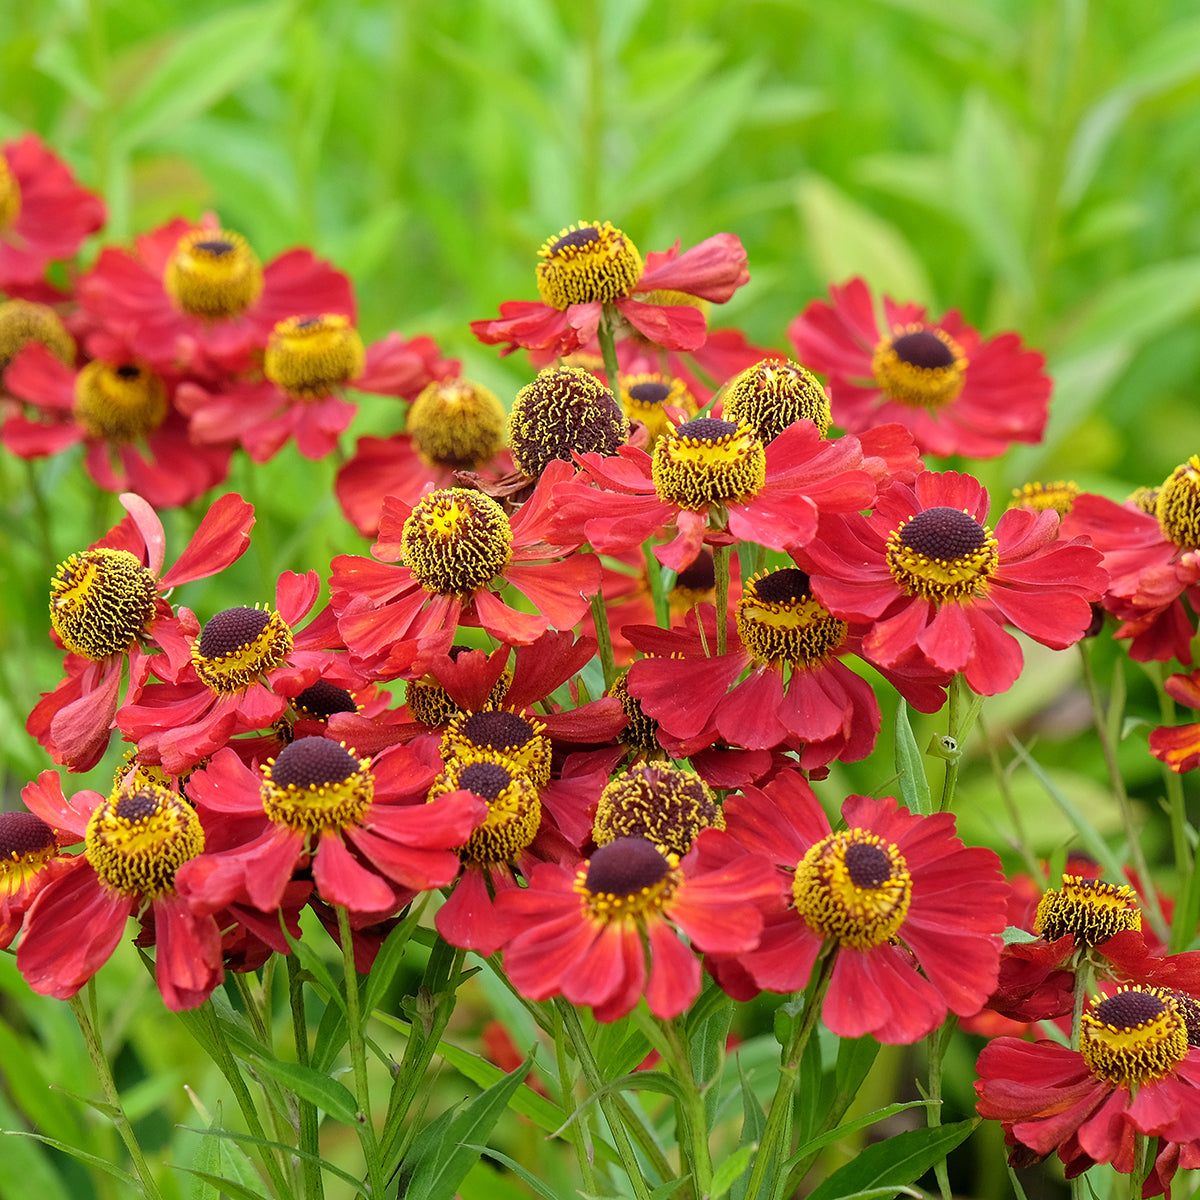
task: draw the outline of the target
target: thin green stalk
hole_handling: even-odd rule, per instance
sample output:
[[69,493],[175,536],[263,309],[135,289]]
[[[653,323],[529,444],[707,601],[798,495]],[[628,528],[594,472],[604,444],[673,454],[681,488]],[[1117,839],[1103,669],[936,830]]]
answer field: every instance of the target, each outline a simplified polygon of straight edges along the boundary
[[978,722],[997,788],[1000,793],[1013,827],[1014,837],[1009,842],[1021,857],[1026,869],[1035,880],[1043,879],[1043,868],[1036,855],[1032,852],[1020,813],[1011,792],[1008,773],[1001,764],[998,753],[981,713]]
[[[310,1101],[298,1096],[300,1148],[313,1157],[301,1157],[301,1167],[305,1200],[323,1200],[323,1181],[319,1161],[319,1128],[316,1106]],[[286,956],[288,973],[289,995],[294,1041],[298,1064],[304,1067],[309,1066],[310,1060],[301,968],[294,953]]]
[[1168,928],[1150,873],[1135,825],[1133,812],[1110,733],[1111,727],[1109,714],[1105,713],[1091,659],[1090,642],[1086,638],[1078,643],[1083,669],[1083,675],[1093,715],[1093,722],[1102,751],[1111,788],[1119,806],[1130,856],[1144,886],[1147,915],[1156,934],[1165,941],[1168,936]]
[[229,1047],[210,998],[197,1010],[206,1024],[211,1044],[210,1052],[216,1065],[229,1085],[250,1134],[261,1142],[255,1146],[271,1182],[273,1195],[279,1200],[292,1197],[293,1190],[288,1183],[271,1147],[266,1145],[267,1135],[239,1067]]
[[654,554],[652,545],[648,542],[643,545],[643,552],[646,562],[647,576],[655,612],[656,624],[661,628],[668,628],[670,623],[669,616],[669,602],[663,587],[662,568]]
[[[943,1026],[928,1035],[929,1083],[927,1100],[931,1101],[926,1108],[927,1126],[931,1129],[941,1126],[942,1084],[942,1065],[946,1045],[957,1023],[957,1017],[949,1016]],[[935,1176],[943,1200],[951,1200],[952,1196],[945,1157],[935,1164]]]
[[953,804],[964,743],[974,725],[982,704],[982,698],[971,690],[961,672],[951,679],[949,690],[948,736],[954,744],[944,756],[946,763],[942,794],[939,811],[944,812],[949,811]]
[[591,599],[591,609],[596,636],[598,651],[603,671],[606,690],[610,688],[616,675],[615,657],[608,622],[608,615],[603,596],[599,591]]
[[791,1123],[792,1105],[802,1056],[814,1028],[830,981],[835,951],[824,954],[806,992],[802,1022],[788,1045],[784,1048],[779,1078],[745,1194],[746,1200],[757,1200],[760,1194],[769,1197],[773,1194],[773,1186],[763,1192],[765,1177],[774,1159],[785,1154],[791,1143]]
[[698,1200],[703,1200],[712,1190],[713,1167],[708,1139],[706,1107],[704,1097],[695,1079],[690,1058],[680,1033],[680,1022],[678,1018],[674,1021],[660,1021],[659,1026],[664,1035],[675,1078],[683,1087],[686,1098],[682,1106],[684,1128],[679,1147],[683,1162],[691,1171],[694,1191]]
[[615,317],[615,308],[607,302],[603,307],[603,314],[598,326],[597,335],[608,384],[618,409],[622,409],[621,400],[619,364],[616,352],[613,324]]
[[561,1014],[563,1029],[573,1046],[589,1088],[595,1094],[611,1130],[616,1148],[636,1197],[640,1200],[650,1200],[650,1193],[619,1110],[611,1093],[605,1090],[605,1083],[576,1011],[570,1003],[559,997],[553,1001]]
[[715,576],[715,603],[717,622],[717,656],[724,655],[727,651],[727,621],[729,586],[729,566],[732,547],[728,544],[714,545],[712,551]]
[[44,561],[46,574],[52,577],[58,564],[52,533],[52,523],[46,499],[41,487],[37,467],[33,461],[27,459],[23,461],[33,508],[40,546]]
[[355,1090],[361,1118],[357,1130],[364,1154],[372,1196],[384,1197],[385,1181],[370,1103],[366,1061],[366,1050],[358,990],[358,977],[354,962],[353,939],[348,910],[338,904],[336,908],[344,969],[344,987],[349,1048],[355,1081]]
[[563,1035],[561,1013],[554,1008],[555,1027],[553,1031],[562,1107],[568,1118],[566,1134],[575,1149],[582,1179],[583,1191],[589,1195],[600,1194],[592,1158],[592,1149],[585,1125],[575,1117],[578,1109],[575,1099],[575,1082],[566,1051],[566,1039]]
[[[129,1154],[135,1172],[140,1182],[142,1194],[149,1200],[161,1200],[161,1194],[121,1103],[120,1096],[105,1054],[98,1024],[91,1019],[82,1000],[77,995],[70,998],[68,1003],[78,1023],[106,1101],[113,1111],[111,1119]],[[89,990],[95,985],[89,983]]]

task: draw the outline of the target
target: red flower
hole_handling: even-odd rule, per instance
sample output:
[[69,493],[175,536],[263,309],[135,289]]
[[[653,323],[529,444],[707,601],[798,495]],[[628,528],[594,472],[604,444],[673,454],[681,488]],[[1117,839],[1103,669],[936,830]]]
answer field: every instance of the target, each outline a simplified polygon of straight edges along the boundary
[[119,498],[130,514],[87,550],[64,561],[52,582],[51,619],[57,642],[66,649],[66,676],[52,692],[43,694],[25,726],[56,761],[78,772],[95,766],[107,748],[126,658],[130,664],[126,704],[137,699],[151,669],[153,653],[161,651],[172,672],[181,668],[190,653],[183,626],[162,594],[180,584],[214,575],[235,561],[248,547],[254,509],[237,494],[227,494],[214,502],[176,563],[164,573],[165,538],[161,522],[149,504],[139,496],[126,493]]
[[66,366],[40,344],[30,344],[17,355],[4,374],[5,388],[14,396],[35,408],[37,420],[13,411],[0,428],[0,439],[13,454],[29,459],[51,456],[79,443],[85,447],[85,468],[100,487],[111,492],[134,491],[159,509],[188,505],[227,477],[230,453],[227,447],[198,447],[190,441],[185,420],[174,407],[175,384],[136,360],[91,361],[79,370]]
[[483,802],[462,792],[425,805],[424,798],[439,766],[412,747],[394,747],[369,760],[359,759],[341,744],[325,738],[307,737],[293,742],[256,772],[245,766],[232,748],[219,751],[210,765],[189,777],[188,792],[220,845],[216,852],[198,857],[179,872],[178,889],[201,911],[216,912],[235,900],[267,912],[276,909],[297,866],[308,863],[322,899],[358,913],[392,914],[420,891],[449,884],[460,869],[456,848],[464,843],[487,812]]
[[1164,661],[1173,657],[1188,665],[1192,662],[1191,640],[1194,630],[1182,600],[1186,598],[1194,611],[1200,610],[1200,520],[1197,515],[1200,498],[1200,456],[1193,456],[1170,474],[1159,489],[1143,490],[1121,505],[1095,494],[1079,494],[1063,523],[1064,535],[1086,535],[1102,553],[1111,581],[1103,599],[1104,607],[1123,622],[1114,635],[1118,638],[1131,637],[1130,656],[1138,661]]
[[598,1021],[613,1021],[629,1013],[644,994],[651,1013],[666,1020],[683,1012],[700,992],[700,963],[678,936],[680,930],[701,951],[734,954],[756,944],[762,924],[762,910],[776,899],[778,889],[767,860],[749,854],[728,862],[719,849],[726,835],[709,828],[700,833],[691,851],[680,861],[674,854],[666,856],[642,838],[621,838],[602,846],[575,871],[550,862],[533,867],[527,888],[504,891],[495,899],[499,912],[508,921],[511,938],[504,950],[504,969],[515,989],[532,1000],[561,994],[572,1003],[591,1005]]
[[[806,782],[791,771],[761,789],[749,788],[725,801],[726,829],[748,851],[767,856],[790,877],[791,908],[767,918],[759,947],[736,957],[757,986],[782,993],[803,990],[820,952],[829,947],[835,955],[823,1015],[826,1026],[840,1037],[872,1036],[883,1043],[912,1043],[942,1024],[948,1009],[963,1016],[977,1012],[995,987],[1008,892],[996,855],[987,849],[965,847],[955,834],[954,817],[946,812],[919,817],[892,800],[849,795],[841,809],[848,828],[836,834]],[[719,955],[713,967],[724,983]]]
[[1012,442],[1037,443],[1042,438],[1052,386],[1041,353],[1024,349],[1017,333],[1006,333],[985,341],[953,311],[933,322],[924,307],[913,304],[898,305],[884,296],[884,322],[879,321],[869,289],[860,277],[841,287],[831,287],[832,305],[815,300],[789,325],[788,334],[803,365],[827,375],[834,422],[854,434],[888,421],[907,425],[923,453],[990,458],[1003,453]]
[[[728,654],[715,656],[717,617],[710,604],[688,612],[683,629],[662,630],[648,625],[624,626],[622,633],[640,650],[653,656],[634,663],[629,670],[629,690],[649,717],[686,748],[703,749],[710,745],[713,727],[729,743],[749,749],[767,749],[784,744],[801,747],[799,764],[808,771],[835,760],[859,761],[872,751],[880,725],[880,711],[870,684],[840,660],[850,655],[865,657],[859,634],[813,599],[807,577],[796,568],[786,568],[749,579],[727,630]],[[937,712],[945,701],[945,676],[922,665],[916,672],[883,672],[920,711]]]
[[[420,644],[435,653],[448,650],[459,622],[481,625],[502,641],[519,644],[531,643],[550,627],[570,629],[577,623],[599,585],[599,565],[593,556],[575,555],[547,544],[550,493],[555,484],[572,475],[570,463],[551,460],[529,499],[509,518],[499,504],[481,492],[456,488],[427,493],[413,507],[392,496],[386,499],[380,521],[380,536],[371,551],[383,561],[344,555],[334,559],[330,587],[339,627],[351,654],[378,678],[394,678],[414,665]],[[517,611],[502,600],[497,590],[510,584],[529,599],[536,612]]]
[[20,811],[0,812],[0,949],[8,948],[20,930],[25,913],[40,890],[58,874],[69,867],[69,860],[62,855],[54,829],[32,813]]
[[668,252],[648,254],[644,268],[640,253],[624,233],[605,221],[567,227],[539,250],[538,287],[542,302],[508,301],[501,304],[501,318],[471,322],[472,332],[485,344],[504,344],[508,354],[519,347],[546,351],[560,358],[588,345],[595,337],[606,304],[610,304],[647,341],[671,350],[695,350],[706,341],[704,312],[688,304],[655,302],[648,294],[660,292],[682,293],[685,298],[725,303],[749,279],[744,248],[735,234],[718,233],[680,255],[678,242]]
[[61,844],[84,840],[86,849],[40,891],[26,915],[25,929],[17,955],[17,966],[33,991],[63,999],[73,996],[104,965],[122,938],[129,915],[153,924],[157,984],[167,1007],[175,1011],[199,1006],[222,980],[220,931],[213,916],[196,914],[174,889],[177,869],[204,849],[204,834],[195,811],[178,793],[150,784],[120,788],[108,799],[93,791],[81,791],[67,804],[55,773],[47,771],[23,790],[22,797],[33,813],[55,830]]
[[[1154,729],[1148,737],[1151,753],[1177,773],[1193,770],[1200,766],[1200,723],[1193,723],[1181,726],[1165,726]],[[1194,709],[1200,709],[1200,670],[1187,675],[1172,675],[1164,683],[1165,690],[1177,701]]]
[[306,249],[289,250],[263,267],[240,235],[221,229],[211,214],[195,224],[179,219],[137,239],[136,253],[112,247],[104,249],[93,268],[78,282],[78,295],[83,308],[101,327],[88,338],[89,350],[101,358],[129,351],[160,369],[181,370],[216,378],[255,367],[277,322],[308,313],[342,314],[354,321],[354,300],[349,280]]
[[46,266],[52,261],[73,258],[86,237],[103,227],[106,209],[100,198],[77,184],[66,164],[45,147],[37,135],[27,134],[18,140],[5,142],[0,150],[0,290],[9,295],[39,301],[54,301],[60,293],[45,281]]
[[[1200,1162],[1200,1051],[1189,1047],[1187,1018],[1174,994],[1161,988],[1122,990],[1100,1001],[1082,1017],[1079,1051],[1046,1041],[1033,1043],[1002,1037],[986,1045],[978,1058],[977,1111],[986,1118],[1001,1120],[1015,1165],[1026,1165],[1056,1151],[1071,1179],[1097,1163],[1111,1163],[1117,1171],[1128,1174],[1135,1168],[1135,1135],[1141,1134],[1179,1145],[1193,1166]],[[1143,1196],[1160,1195],[1169,1184],[1177,1158],[1164,1144],[1157,1155],[1159,1167]]]
[[792,554],[810,577],[815,595],[833,614],[847,620],[875,622],[862,644],[870,659],[889,667],[907,662],[916,651],[938,670],[963,673],[971,688],[984,696],[1007,690],[1020,673],[1024,660],[1017,641],[1001,627],[1006,621],[1043,644],[1060,650],[1079,640],[1092,621],[1091,603],[1099,599],[1108,580],[1097,551],[1081,539],[1057,540],[1059,517],[1054,511],[1007,510],[1000,518],[994,532],[985,524],[989,495],[975,478],[955,472],[923,472],[912,487],[897,483],[882,494],[872,515],[823,516],[819,536]]
[[[668,545],[654,547],[660,563],[678,572],[695,560],[705,541],[745,540],[778,550],[806,543],[816,532],[818,511],[854,512],[872,503],[876,485],[864,468],[860,444],[850,437],[825,442],[811,421],[797,422],[765,447],[746,425],[706,417],[690,421],[658,440],[653,457],[640,449],[623,445],[616,456],[580,455],[577,460],[583,469],[577,478],[561,483],[554,491],[555,536],[567,542],[587,541],[599,553],[621,553],[674,524],[675,537]],[[725,522],[724,529],[709,529],[712,515]]]

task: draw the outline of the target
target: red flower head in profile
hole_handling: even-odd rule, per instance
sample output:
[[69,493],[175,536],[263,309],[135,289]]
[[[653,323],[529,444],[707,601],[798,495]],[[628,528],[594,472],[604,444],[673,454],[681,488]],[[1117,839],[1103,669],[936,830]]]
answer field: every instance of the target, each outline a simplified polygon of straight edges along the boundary
[[922,472],[911,487],[896,482],[882,494],[872,515],[823,515],[819,535],[792,554],[810,577],[815,596],[837,617],[875,623],[862,642],[868,657],[885,666],[903,665],[916,654],[940,671],[962,672],[971,688],[981,695],[993,695],[1010,687],[1021,671],[1024,657],[1016,640],[1001,627],[1008,622],[1041,643],[1059,650],[1077,642],[1092,622],[1091,604],[1099,599],[1108,581],[1097,551],[1082,539],[1058,540],[1059,516],[1052,510],[1008,509],[992,530],[986,523],[989,502],[986,490],[973,477],[955,472]]
[[0,949],[8,948],[20,930],[25,913],[42,887],[68,866],[69,860],[62,852],[54,829],[32,813],[23,811],[7,811],[0,814]]
[[37,301],[50,301],[60,298],[58,291],[44,280],[49,262],[70,259],[76,254],[85,238],[101,229],[105,221],[105,207],[100,198],[77,184],[65,163],[46,148],[38,137],[29,133],[18,140],[5,142],[0,149],[0,290],[9,295]]
[[1041,353],[1024,349],[1017,333],[1006,333],[986,341],[953,310],[935,322],[922,306],[883,299],[884,320],[880,323],[869,288],[860,277],[830,289],[833,305],[814,300],[787,329],[798,356],[806,366],[827,376],[834,422],[854,434],[888,421],[907,425],[923,453],[988,458],[1002,454],[1012,442],[1036,443],[1042,438],[1052,386]]
[[77,370],[61,361],[43,345],[33,344],[19,352],[3,376],[6,390],[34,411],[28,416],[17,407],[0,426],[0,441],[13,453],[28,460],[56,454],[81,443],[85,448],[85,469],[100,487],[111,492],[134,491],[159,508],[178,507],[193,502],[227,476],[230,453],[228,446],[200,447],[189,440],[186,420],[176,408],[177,378],[159,374],[144,362],[126,357],[110,360],[93,359]]
[[308,863],[322,899],[357,913],[393,914],[420,891],[449,884],[459,870],[458,848],[484,817],[486,806],[476,798],[461,792],[430,804],[423,803],[438,765],[414,747],[389,747],[372,760],[361,759],[338,742],[323,737],[305,737],[293,742],[254,772],[229,747],[217,753],[210,765],[190,777],[188,787],[215,843],[213,852],[196,858],[179,876],[179,889],[201,911],[216,912],[235,900],[266,912],[279,907],[296,867]]
[[1051,1041],[1028,1042],[1003,1036],[985,1046],[978,1059],[977,1110],[984,1118],[1001,1120],[1013,1165],[1026,1166],[1056,1151],[1071,1179],[1098,1163],[1111,1163],[1117,1171],[1130,1175],[1135,1169],[1137,1135],[1160,1139],[1143,1196],[1164,1194],[1177,1166],[1200,1167],[1200,1004],[1190,997],[1162,988],[1135,986],[1095,1000],[1091,1010],[1082,1015],[1078,1051]]
[[139,496],[127,493],[119,498],[130,514],[92,546],[61,563],[51,584],[50,618],[57,642],[66,650],[66,676],[51,693],[44,693],[25,726],[54,759],[75,771],[94,767],[108,746],[126,659],[129,664],[127,703],[138,698],[157,652],[176,670],[187,661],[189,650],[184,629],[163,594],[177,585],[215,575],[236,560],[249,545],[249,531],[254,522],[253,507],[236,494],[227,494],[214,502],[176,563],[164,573],[165,539],[161,522],[151,506]]
[[[459,622],[481,625],[503,642],[529,644],[552,626],[568,630],[577,623],[599,585],[599,565],[593,556],[578,555],[547,543],[549,494],[554,485],[573,474],[569,464],[555,460],[548,465],[532,495],[510,518],[500,504],[480,491],[454,487],[426,493],[412,507],[393,497],[386,499],[380,522],[380,537],[371,549],[383,562],[345,554],[334,559],[331,581],[332,602],[345,643],[355,659],[381,678],[393,678],[413,665],[420,645],[436,653],[448,650]],[[504,602],[498,590],[510,584],[530,600],[536,612],[521,611]]]
[[257,367],[276,323],[308,313],[340,314],[353,321],[356,309],[349,279],[304,248],[286,251],[264,267],[241,234],[223,229],[210,214],[196,224],[179,219],[137,239],[136,253],[108,246],[78,284],[80,304],[99,327],[87,338],[91,353],[104,358],[133,354],[160,370],[178,370],[216,378]]
[[779,891],[768,860],[752,855],[734,857],[719,848],[726,836],[717,829],[704,829],[683,860],[640,837],[620,837],[601,846],[575,871],[550,862],[533,867],[527,888],[503,891],[495,902],[511,933],[504,951],[504,968],[515,989],[532,1000],[562,995],[572,1003],[590,1005],[599,1021],[614,1021],[630,1012],[644,994],[652,1014],[668,1020],[684,1011],[700,991],[701,973],[698,958],[678,937],[681,930],[700,951],[733,954],[756,945],[765,910],[776,903]]
[[717,956],[713,964],[719,980],[736,995],[754,994],[740,974],[743,970],[756,986],[783,993],[803,990],[822,951],[834,954],[823,1014],[825,1025],[840,1037],[872,1036],[884,1043],[913,1043],[944,1022],[948,1009],[963,1016],[977,1013],[995,986],[1009,891],[998,858],[991,850],[965,847],[956,835],[952,814],[915,815],[888,798],[847,797],[841,811],[848,828],[835,833],[804,778],[791,771],[761,789],[749,788],[725,801],[726,829],[748,851],[768,857],[790,877],[791,907],[767,918],[759,947],[737,956],[737,969],[730,973]]
[[[506,345],[506,354],[520,347],[564,356],[589,344],[595,336],[608,304],[648,342],[672,350],[694,350],[705,343],[706,321],[701,309],[677,299],[724,302],[749,280],[745,251],[735,234],[717,234],[680,255],[678,245],[663,254],[651,254],[645,264],[633,241],[609,222],[579,222],[547,240],[539,251],[537,282],[541,302],[507,301],[501,305],[501,318],[471,322],[472,332],[484,343]],[[672,303],[655,302],[655,292],[684,293]]]
[[1186,598],[1193,612],[1200,611],[1200,456],[1194,455],[1173,470],[1158,488],[1140,489],[1122,505],[1089,492],[1078,496],[1063,524],[1066,536],[1086,535],[1101,552],[1112,579],[1103,600],[1105,609],[1123,621],[1114,636],[1132,638],[1129,653],[1136,661],[1165,661],[1175,657],[1187,665],[1192,663],[1193,623],[1183,602]]
[[195,810],[176,792],[148,783],[121,784],[108,799],[93,791],[82,791],[67,803],[57,776],[47,770],[21,793],[29,809],[55,831],[61,845],[83,840],[86,852],[69,860],[65,868],[40,891],[26,915],[24,933],[17,953],[17,966],[33,991],[63,999],[73,996],[109,959],[122,937],[130,915],[153,927],[157,984],[167,1007],[176,1010],[198,1007],[223,979],[220,930],[212,915],[197,915],[174,888],[177,870],[204,850],[204,833]]

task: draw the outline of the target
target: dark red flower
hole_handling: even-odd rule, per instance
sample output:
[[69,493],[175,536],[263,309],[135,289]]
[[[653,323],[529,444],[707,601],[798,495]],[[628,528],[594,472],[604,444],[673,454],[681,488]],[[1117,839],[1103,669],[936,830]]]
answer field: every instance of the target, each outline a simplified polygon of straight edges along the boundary
[[174,1011],[200,1005],[223,979],[220,930],[212,916],[196,914],[175,889],[176,872],[204,849],[204,833],[195,810],[176,792],[149,783],[117,789],[110,798],[85,790],[66,802],[57,776],[48,770],[23,790],[22,797],[31,811],[54,830],[61,845],[83,840],[86,849],[40,891],[26,915],[24,932],[17,954],[17,966],[33,991],[63,999],[73,996],[103,966],[120,942],[130,915],[153,924],[157,983],[166,1006]]
[[41,888],[65,869],[69,869],[69,860],[62,853],[54,829],[32,813],[23,811],[6,811],[0,814],[0,949],[8,948],[21,928],[24,915]]
[[887,421],[907,425],[923,453],[989,458],[1001,454],[1014,442],[1038,443],[1044,430],[1052,384],[1044,369],[1044,355],[1023,348],[1019,335],[1009,332],[986,341],[953,310],[938,320],[929,320],[926,309],[914,304],[899,305],[883,297],[884,319],[880,322],[869,288],[860,277],[841,287],[831,287],[832,305],[815,300],[789,325],[788,334],[803,365],[827,375],[834,423],[855,434]]
[[[509,301],[500,304],[501,318],[471,322],[471,330],[483,343],[506,345],[505,354],[522,347],[564,357],[593,341],[606,304],[613,305],[620,316],[647,341],[670,350],[693,350],[704,344],[707,326],[703,312],[685,300],[725,302],[749,279],[744,248],[735,234],[716,234],[680,255],[678,243],[665,253],[647,255],[646,263],[627,236],[608,222],[586,222],[566,228],[539,249],[538,286],[541,302]],[[666,304],[655,299],[657,292],[683,293]]]
[[41,301],[57,299],[58,291],[44,280],[48,263],[73,258],[86,237],[103,227],[106,208],[99,197],[76,183],[67,165],[49,150],[35,134],[27,134],[19,139],[6,142],[0,148],[0,290],[12,296]]
[[683,861],[640,838],[620,838],[601,847],[575,871],[551,862],[533,867],[527,888],[506,890],[496,897],[497,909],[508,924],[510,939],[504,949],[504,968],[515,989],[532,1000],[561,994],[573,1003],[591,1005],[598,1021],[613,1021],[630,1012],[643,995],[653,1015],[666,1019],[681,1014],[700,992],[700,962],[679,937],[680,930],[698,950],[732,955],[756,945],[765,909],[774,902],[779,891],[768,860],[749,854],[730,861],[718,848],[726,835],[715,829],[703,830]]
[[1108,581],[1097,551],[1082,539],[1058,539],[1059,516],[1052,509],[1039,513],[1013,508],[1002,514],[993,532],[986,524],[989,495],[979,482],[966,474],[923,472],[912,487],[897,483],[884,491],[872,515],[823,515],[819,536],[792,553],[810,577],[815,595],[833,614],[847,620],[874,622],[862,645],[871,659],[890,668],[907,662],[916,651],[938,670],[961,673],[978,694],[991,695],[1008,689],[1020,673],[1024,660],[1017,641],[1002,628],[1006,621],[1043,644],[1060,650],[1079,640],[1092,621],[1092,608]]
[[[835,954],[823,1015],[826,1026],[840,1037],[872,1036],[884,1043],[912,1043],[939,1026],[949,1010],[966,1016],[978,1011],[995,986],[1009,891],[992,851],[966,846],[957,838],[952,814],[915,815],[889,797],[848,796],[841,809],[848,828],[835,833],[807,783],[795,771],[726,799],[726,831],[750,852],[766,856],[786,873],[780,882],[790,890],[790,908],[767,918],[759,946],[735,957],[757,986],[782,993],[802,991],[823,948]],[[720,956],[714,956],[718,979],[722,978]]]
[[[1200,723],[1192,723],[1182,726],[1165,726],[1154,729],[1148,737],[1151,753],[1177,773],[1193,770],[1200,766]],[[1169,695],[1176,701],[1194,709],[1200,709],[1200,670],[1187,675],[1172,675],[1165,681],[1164,686]]]

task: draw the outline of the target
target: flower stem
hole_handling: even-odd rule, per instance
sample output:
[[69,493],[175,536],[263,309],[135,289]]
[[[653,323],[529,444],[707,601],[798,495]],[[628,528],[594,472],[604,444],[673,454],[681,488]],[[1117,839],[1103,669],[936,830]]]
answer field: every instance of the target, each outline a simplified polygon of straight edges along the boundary
[[[928,1127],[932,1129],[941,1126],[942,1088],[942,1065],[946,1046],[958,1020],[952,1014],[943,1025],[928,1036],[929,1073],[928,1104],[926,1110]],[[943,1200],[951,1200],[952,1194],[949,1181],[946,1159],[942,1157],[935,1166],[935,1176]]]
[[609,389],[619,410],[623,408],[620,398],[620,387],[619,366],[616,352],[613,325],[615,310],[611,304],[604,304],[603,313],[597,329],[597,336],[600,347]]
[[647,542],[643,547],[649,586],[654,607],[656,624],[661,628],[668,628],[670,624],[669,602],[663,587],[662,567],[655,556],[651,545]]
[[715,603],[717,622],[717,656],[724,655],[727,651],[727,623],[729,584],[729,567],[732,547],[728,544],[713,545],[712,553],[715,578]]
[[602,593],[598,591],[591,599],[591,608],[597,643],[597,647],[602,667],[606,690],[610,688],[616,675],[615,659],[608,621],[608,616]]
[[972,691],[962,674],[958,673],[952,678],[949,689],[948,742],[945,755],[946,766],[939,812],[945,812],[951,809],[955,795],[963,745],[974,725],[982,704],[982,697]]
[[1044,870],[1030,846],[1021,816],[1012,794],[1008,774],[1001,764],[997,750],[981,714],[978,721],[982,738],[989,758],[997,788],[1001,795],[1013,827],[1014,838],[1010,843],[1020,855],[1027,871],[1034,880],[1044,879]]
[[815,1026],[830,980],[836,950],[825,954],[806,992],[802,1022],[783,1052],[779,1078],[745,1194],[746,1200],[757,1200],[760,1194],[769,1197],[773,1194],[773,1186],[763,1191],[765,1177],[774,1160],[782,1155],[790,1144],[792,1104],[802,1056]]
[[[305,1200],[322,1200],[324,1193],[319,1157],[319,1139],[317,1109],[312,1102],[297,1096],[299,1122],[300,1148],[311,1156],[300,1159]],[[289,995],[295,1048],[299,1065],[307,1067],[310,1061],[301,969],[294,953],[286,956],[288,973]]]
[[588,1085],[592,1092],[598,1095],[598,1102],[608,1122],[616,1148],[636,1197],[640,1200],[650,1200],[650,1192],[612,1094],[605,1090],[605,1083],[575,1008],[559,996],[554,1002],[562,1018],[562,1027],[574,1048]]
[[338,929],[342,952],[348,1040],[359,1110],[358,1133],[366,1161],[372,1196],[383,1197],[385,1184],[375,1129],[371,1114],[367,1073],[365,1043],[358,990],[358,977],[354,962],[353,941],[348,910],[341,905],[335,906],[338,918]]
[[593,1151],[586,1127],[576,1116],[578,1106],[575,1101],[574,1074],[571,1069],[566,1051],[566,1039],[562,1034],[562,1014],[556,1007],[553,1011],[555,1024],[553,1030],[562,1107],[569,1120],[567,1136],[575,1148],[583,1185],[583,1191],[590,1195],[599,1193],[593,1160]]
[[[128,1153],[141,1185],[142,1194],[149,1200],[161,1200],[161,1194],[121,1103],[120,1097],[104,1051],[98,1024],[88,1013],[83,1001],[77,995],[70,998],[68,1003],[78,1023],[106,1101],[112,1110],[111,1119]],[[88,981],[89,994],[94,995],[94,982]]]
[[691,1171],[695,1195],[701,1200],[711,1192],[713,1173],[711,1154],[708,1139],[706,1103],[696,1080],[682,1035],[679,1018],[674,1021],[660,1021],[659,1026],[664,1035],[672,1064],[674,1076],[684,1089],[686,1100],[682,1107],[684,1128],[679,1147],[682,1161]]

